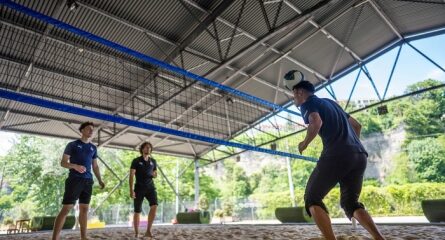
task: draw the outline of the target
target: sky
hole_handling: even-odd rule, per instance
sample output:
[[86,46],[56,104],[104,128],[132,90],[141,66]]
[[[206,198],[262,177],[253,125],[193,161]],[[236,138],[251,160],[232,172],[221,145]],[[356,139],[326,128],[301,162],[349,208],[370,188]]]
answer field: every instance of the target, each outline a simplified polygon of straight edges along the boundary
[[[393,96],[402,94],[408,85],[430,78],[445,82],[445,73],[407,45],[405,44],[402,49],[399,60],[390,85],[388,89],[387,98]],[[399,48],[395,48],[366,65],[380,93],[382,96],[390,74],[398,49]],[[438,36],[417,40],[410,43],[417,48],[445,69],[445,34]],[[338,100],[347,100],[358,71],[358,69],[340,79],[332,85]],[[363,99],[378,99],[376,94],[369,80],[362,73],[352,96],[352,100]],[[12,145],[17,137],[17,134],[0,131],[0,156],[5,155]],[[323,97],[330,97],[330,95],[324,90],[317,92],[317,95]],[[295,110],[295,106],[290,108]],[[287,113],[281,115],[285,116]]]
[[[430,78],[445,82],[445,73],[440,69],[406,44],[404,44],[401,51],[400,56],[387,92],[386,98],[403,94],[407,86],[420,81]],[[384,90],[388,81],[398,50],[398,46],[370,62],[366,66],[373,80],[380,95],[383,96]],[[443,68],[445,68],[445,35],[438,36],[412,41],[411,44],[430,58]],[[347,100],[359,70],[357,69],[332,84],[337,100]],[[377,95],[369,80],[362,72],[360,76],[353,94],[351,100],[366,99],[378,99]],[[316,94],[321,97],[332,98],[326,90],[319,90]],[[296,109],[294,106],[289,109]]]

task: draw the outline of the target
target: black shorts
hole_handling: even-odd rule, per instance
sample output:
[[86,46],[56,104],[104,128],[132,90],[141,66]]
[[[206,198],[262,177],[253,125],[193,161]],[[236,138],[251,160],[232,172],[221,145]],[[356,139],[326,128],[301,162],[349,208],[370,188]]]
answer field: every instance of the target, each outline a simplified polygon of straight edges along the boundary
[[137,213],[141,213],[142,211],[142,204],[145,197],[148,201],[150,207],[156,205],[158,205],[157,198],[157,194],[156,190],[154,186],[146,186],[142,187],[136,186],[135,189],[135,196],[136,194],[134,201],[134,212]]
[[307,184],[304,198],[306,210],[310,216],[309,207],[313,205],[321,206],[327,213],[328,211],[322,200],[338,182],[340,185],[340,191],[341,195],[340,204],[344,210],[348,218],[352,217],[354,211],[360,208],[364,208],[363,204],[358,202],[362,187],[363,178],[367,163],[367,155],[364,153],[352,153],[348,155],[329,157],[321,157],[310,177]]
[[89,204],[91,199],[92,193],[92,188],[94,181],[92,180],[94,179],[78,177],[70,176],[65,180],[65,190],[63,199],[62,204],[66,205],[70,204],[74,204],[78,199],[80,204]]

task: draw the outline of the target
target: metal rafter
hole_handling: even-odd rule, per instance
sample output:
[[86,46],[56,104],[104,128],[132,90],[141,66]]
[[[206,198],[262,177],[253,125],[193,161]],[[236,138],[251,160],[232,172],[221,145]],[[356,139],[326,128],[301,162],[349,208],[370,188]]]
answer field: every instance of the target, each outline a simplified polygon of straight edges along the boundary
[[[134,29],[142,32],[152,37],[169,44],[178,47],[180,43],[177,43],[167,38],[135,24],[104,11],[89,4],[84,3],[79,0],[79,5],[114,20],[118,22]],[[184,51],[192,54],[213,63],[220,64],[221,61],[213,58],[196,50],[189,47],[185,47]],[[272,88],[274,88],[274,85],[265,80],[255,76],[251,77],[247,72],[241,71],[240,74],[251,78],[256,81]],[[237,29],[241,34],[246,36],[254,40],[258,39],[257,38],[241,29]],[[191,5],[196,8],[198,7],[200,11],[204,11],[210,14],[210,11],[200,7],[199,5],[196,6],[192,4],[187,0],[181,0],[186,3]],[[310,70],[310,68],[300,63],[294,59],[286,56],[286,58],[293,62],[297,64],[302,65],[302,67]],[[238,68],[228,65],[226,68],[233,71],[237,71]],[[223,22],[226,26],[228,23],[231,28],[236,28],[236,26],[224,20]],[[291,97],[291,93],[285,89],[281,89],[284,91]],[[205,62],[195,67],[201,66],[208,62]],[[221,21],[221,16],[215,19]],[[263,43],[264,47],[268,45]],[[219,41],[227,40],[228,39],[223,39]],[[279,52],[278,50],[274,49],[274,51]]]
[[[266,70],[269,66],[278,62],[293,51],[294,50],[310,39],[315,35],[322,31],[328,26],[343,16],[351,10],[355,8],[360,6],[368,1],[369,0],[365,0],[353,6],[352,6],[340,13],[335,17],[323,26],[319,26],[321,27],[316,31],[311,34],[306,38],[284,54],[283,54],[279,57],[253,75],[254,76],[255,76]],[[327,81],[327,80],[323,75],[319,74],[318,74],[314,71],[310,69],[309,71],[314,73],[315,76]],[[201,152],[200,155],[201,156],[205,154],[215,148],[216,147],[211,148]],[[237,133],[233,134],[233,136],[236,136],[241,133],[249,129],[250,128],[246,128],[241,130]],[[311,19],[307,19],[308,22]],[[273,46],[271,49],[274,50]]]
[[[283,24],[272,31],[263,36],[244,48],[236,54],[219,66],[215,68],[205,75],[206,77],[213,74],[228,65],[235,60],[243,56],[258,46],[280,33],[286,30],[291,27],[297,23],[301,26],[312,14],[330,3],[332,1],[322,1],[317,4],[304,12],[304,13],[291,19]],[[171,120],[170,124],[177,121],[183,117],[188,111],[199,104],[203,101],[209,96],[210,96],[212,92],[217,91],[215,87],[210,93],[204,96],[189,107],[186,111],[182,113],[177,117]],[[184,125],[185,126],[192,120],[198,116],[195,116]],[[226,79],[222,84],[226,83],[231,79]],[[163,139],[165,140],[169,138],[169,135]],[[269,48],[273,49],[272,47]]]
[[[217,17],[220,14],[228,7],[233,3],[233,0],[225,0],[216,7],[215,13],[211,13],[201,22],[199,24],[172,52],[167,58],[173,59],[184,49],[200,35]],[[178,95],[186,90],[193,85],[198,81],[194,81],[189,84],[185,86],[182,90],[174,94],[168,99],[154,108],[143,114],[138,120],[150,115],[154,110],[158,109],[164,105],[164,104],[168,103]],[[123,134],[131,128],[129,125],[105,141],[100,145],[98,147],[104,146],[110,142],[114,139]],[[157,135],[157,132],[151,136],[153,137]]]
[[390,28],[398,37],[399,39],[403,39],[404,38],[400,33],[400,32],[397,27],[391,20],[384,12],[377,3],[376,4],[373,0],[369,0],[370,5],[371,5],[378,14]]
[[[326,26],[323,27],[313,20],[310,20],[309,23],[311,23],[315,28],[320,29],[323,34],[329,39],[331,39],[337,44],[341,47],[345,49],[347,52],[351,53],[354,58],[359,61],[362,61],[358,54],[348,47],[341,41],[334,37],[330,32],[325,29]],[[301,14],[302,11],[294,5],[287,0],[282,0],[286,3],[284,4],[288,5],[288,6],[299,14]],[[353,6],[353,7],[357,7],[365,3],[370,0],[365,0]]]
[[[27,70],[23,75],[21,78],[17,87],[15,90],[16,92],[20,92],[25,85],[27,79],[32,71],[33,67],[34,64],[36,60],[40,55],[44,47],[46,37],[48,36],[50,31],[53,29],[53,25],[49,24],[47,24],[43,33],[38,41],[38,43],[33,53],[32,59],[28,66]],[[59,18],[60,15],[65,2],[65,0],[58,0],[57,4],[52,14],[51,13],[51,17],[55,18]],[[0,120],[0,129],[2,128],[3,124],[7,119],[10,112],[10,109],[14,107],[15,102],[11,101],[10,100],[8,107],[7,106],[8,109]]]
[[[317,75],[321,78],[325,78],[322,74],[310,68],[304,64],[297,60],[287,55],[291,52],[285,53],[275,48],[271,48],[272,51],[281,55],[288,60],[305,69],[310,72],[311,72]],[[237,29],[246,36],[254,41],[255,41],[259,38],[254,35],[241,28]],[[197,3],[191,0],[182,0],[184,1],[197,9],[201,11],[208,11],[197,4]],[[220,16],[217,20],[226,25],[232,28],[235,28],[235,25],[227,20],[221,17]],[[267,47],[270,45],[264,42],[260,45]],[[257,80],[257,77],[252,79]],[[273,88],[273,84],[271,87]]]

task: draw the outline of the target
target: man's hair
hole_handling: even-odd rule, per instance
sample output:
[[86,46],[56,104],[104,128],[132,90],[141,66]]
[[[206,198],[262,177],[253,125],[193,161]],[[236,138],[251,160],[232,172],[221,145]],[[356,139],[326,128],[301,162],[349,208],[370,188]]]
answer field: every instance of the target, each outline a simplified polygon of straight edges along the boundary
[[313,84],[308,81],[304,80],[305,81],[301,81],[297,84],[293,86],[292,90],[303,89],[307,91],[308,92],[313,93],[315,92],[315,88]]
[[149,142],[145,142],[142,144],[141,145],[139,149],[139,151],[142,155],[143,154],[143,150],[148,144],[150,147],[151,152],[153,149],[153,147],[151,143]]
[[94,124],[95,123],[91,122],[87,121],[89,122],[85,122],[80,125],[79,130],[79,131],[83,131],[81,130],[88,126],[93,126],[94,128]]

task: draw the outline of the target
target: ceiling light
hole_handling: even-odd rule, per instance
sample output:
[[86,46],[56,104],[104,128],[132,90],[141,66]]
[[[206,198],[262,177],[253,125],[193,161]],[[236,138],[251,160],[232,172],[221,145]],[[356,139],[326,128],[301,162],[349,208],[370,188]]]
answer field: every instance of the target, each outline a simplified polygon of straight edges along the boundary
[[75,0],[67,0],[66,6],[68,7],[70,11],[74,11],[79,7],[78,2],[77,4]]

